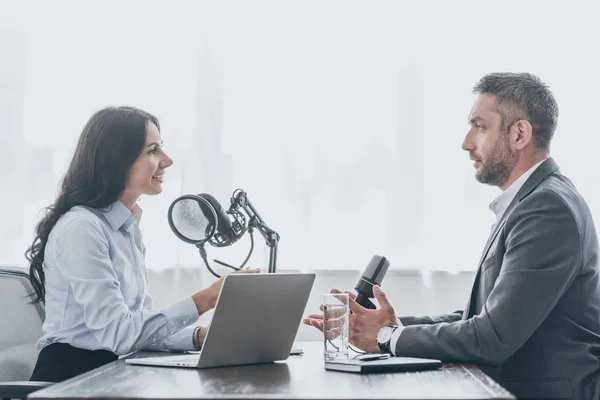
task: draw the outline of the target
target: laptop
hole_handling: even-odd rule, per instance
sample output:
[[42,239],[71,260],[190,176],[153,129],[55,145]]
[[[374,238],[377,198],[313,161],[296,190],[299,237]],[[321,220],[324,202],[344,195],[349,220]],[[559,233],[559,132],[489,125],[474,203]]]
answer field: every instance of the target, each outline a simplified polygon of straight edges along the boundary
[[224,280],[208,330],[200,353],[169,356],[134,358],[127,358],[125,363],[132,364],[171,367],[194,368],[207,368],[262,363],[284,360],[289,357],[315,278],[315,274],[297,274],[274,273],[270,274],[230,274]]

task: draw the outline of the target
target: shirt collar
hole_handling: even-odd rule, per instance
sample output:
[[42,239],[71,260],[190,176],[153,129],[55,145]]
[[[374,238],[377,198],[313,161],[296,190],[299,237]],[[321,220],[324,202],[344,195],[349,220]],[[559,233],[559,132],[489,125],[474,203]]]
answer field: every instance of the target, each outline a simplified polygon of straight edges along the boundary
[[532,167],[523,174],[495,199],[490,203],[489,208],[493,211],[496,216],[496,221],[498,222],[518,192],[527,180],[533,173],[546,159],[544,159]]
[[139,225],[142,214],[142,210],[136,202],[132,211],[131,211],[120,201],[118,200],[114,203],[105,209],[100,210],[114,231],[118,230],[123,226],[127,230],[132,224]]

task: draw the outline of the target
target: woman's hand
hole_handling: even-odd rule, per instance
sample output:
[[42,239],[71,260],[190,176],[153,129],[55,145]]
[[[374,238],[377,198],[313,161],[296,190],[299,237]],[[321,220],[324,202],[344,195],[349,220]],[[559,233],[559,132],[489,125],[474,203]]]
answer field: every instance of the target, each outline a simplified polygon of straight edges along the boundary
[[203,345],[206,335],[207,331],[207,327],[206,326],[202,326],[197,332],[197,341],[200,347],[200,350]]
[[[198,292],[192,296],[198,310],[199,315],[201,315],[205,312],[215,307],[217,299],[225,278],[225,276],[223,276],[209,286],[208,288]],[[234,272],[233,274],[241,274],[256,273],[260,272],[260,269],[245,269]]]

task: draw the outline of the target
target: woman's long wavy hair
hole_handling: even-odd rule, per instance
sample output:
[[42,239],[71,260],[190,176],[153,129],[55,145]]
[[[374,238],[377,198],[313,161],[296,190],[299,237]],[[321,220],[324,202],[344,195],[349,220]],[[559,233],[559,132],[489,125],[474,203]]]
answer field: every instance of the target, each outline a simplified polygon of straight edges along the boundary
[[63,178],[60,192],[53,205],[46,208],[46,214],[36,226],[36,235],[31,246],[27,250],[25,255],[29,263],[29,277],[35,292],[31,294],[34,304],[45,300],[44,254],[49,235],[59,218],[74,206],[81,205],[93,208],[106,208],[118,200],[124,192],[128,171],[143,150],[146,138],[146,130],[148,122],[152,122],[161,130],[157,118],[146,112],[132,107],[109,107],[96,112],[86,124],[79,138],[77,146],[68,169]]

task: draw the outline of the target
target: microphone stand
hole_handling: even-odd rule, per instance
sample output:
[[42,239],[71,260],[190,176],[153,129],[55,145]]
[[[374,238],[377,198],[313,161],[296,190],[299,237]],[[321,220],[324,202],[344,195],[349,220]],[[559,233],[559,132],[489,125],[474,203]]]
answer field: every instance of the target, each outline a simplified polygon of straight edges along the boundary
[[268,273],[276,273],[277,246],[281,236],[275,231],[269,228],[248,199],[247,194],[241,189],[237,189],[233,194],[231,200],[232,206],[237,210],[240,206],[249,217],[248,226],[249,229],[255,228],[259,231],[265,240],[267,245],[270,249]]

